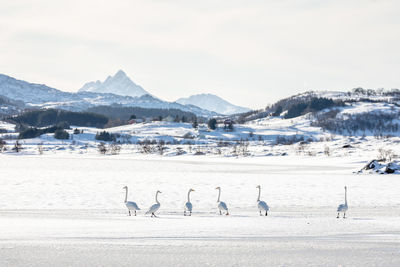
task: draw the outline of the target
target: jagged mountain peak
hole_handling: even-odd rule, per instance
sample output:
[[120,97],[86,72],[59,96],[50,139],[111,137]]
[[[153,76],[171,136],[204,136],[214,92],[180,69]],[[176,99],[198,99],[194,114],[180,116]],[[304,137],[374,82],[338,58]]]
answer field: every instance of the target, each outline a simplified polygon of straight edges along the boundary
[[114,76],[108,76],[104,82],[98,80],[94,82],[88,82],[78,91],[81,92],[110,93],[124,96],[139,97],[149,93],[143,89],[140,85],[135,84],[126,74],[123,70],[119,70]]

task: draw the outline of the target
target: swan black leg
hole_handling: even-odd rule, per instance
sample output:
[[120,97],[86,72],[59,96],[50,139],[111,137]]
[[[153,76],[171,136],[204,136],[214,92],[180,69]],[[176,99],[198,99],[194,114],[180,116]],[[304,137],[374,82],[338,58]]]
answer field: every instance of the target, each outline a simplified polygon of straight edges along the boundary
[[346,214],[345,212],[343,218],[346,218]]
[[266,210],[265,216],[268,216],[268,214]]
[[337,218],[339,218],[339,212],[337,215]]
[[135,211],[135,216],[137,216],[136,209]]
[[184,211],[184,216],[186,216],[186,211]]
[[260,216],[262,216],[262,213],[260,209],[259,214],[260,212]]
[[131,213],[129,209],[128,212],[128,216],[131,216]]
[[189,216],[193,215],[192,214],[192,211],[191,210]]
[[220,215],[222,215],[221,209],[220,211],[219,209]]
[[228,217],[229,213],[229,212],[228,209],[226,214]]

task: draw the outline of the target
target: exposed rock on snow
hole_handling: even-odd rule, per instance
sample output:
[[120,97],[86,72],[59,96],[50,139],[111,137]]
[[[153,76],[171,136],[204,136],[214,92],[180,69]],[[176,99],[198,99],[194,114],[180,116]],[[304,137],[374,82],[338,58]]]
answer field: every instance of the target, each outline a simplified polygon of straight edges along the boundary
[[366,170],[367,173],[373,173],[375,172],[381,174],[400,174],[400,164],[397,160],[390,162],[386,164],[381,161],[377,160],[371,160],[365,167],[358,172],[363,174]]

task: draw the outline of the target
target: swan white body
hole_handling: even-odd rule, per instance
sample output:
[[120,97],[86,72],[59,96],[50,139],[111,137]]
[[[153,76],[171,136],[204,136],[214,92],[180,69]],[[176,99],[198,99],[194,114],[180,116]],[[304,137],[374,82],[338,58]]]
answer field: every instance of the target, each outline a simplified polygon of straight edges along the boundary
[[192,204],[190,201],[190,194],[192,191],[196,191],[193,189],[189,189],[187,197],[187,202],[185,203],[184,212],[184,216],[186,216],[186,212],[188,211],[189,212],[189,216],[191,216],[192,212],[193,205]]
[[260,189],[259,190],[259,192],[257,202],[257,206],[259,210],[260,214],[260,216],[262,216],[262,212],[265,212],[265,216],[267,216],[268,215],[269,207],[266,202],[260,200],[261,191],[261,187],[259,184],[256,188]]
[[122,188],[126,190],[125,199],[125,201],[124,202],[128,210],[128,215],[131,216],[131,211],[133,210],[136,217],[136,211],[140,209],[136,203],[132,201],[127,201],[128,192],[128,188],[129,187],[125,186]]
[[215,188],[219,190],[219,191],[217,203],[217,206],[219,210],[220,215],[222,215],[222,211],[226,211],[226,215],[230,215],[229,214],[228,208],[225,202],[221,201],[220,202],[221,188],[219,187]]
[[155,197],[156,204],[153,204],[145,214],[151,214],[151,217],[158,217],[155,215],[155,211],[156,212],[159,210],[160,206],[160,202],[158,200],[158,194],[163,192],[157,191]]
[[337,209],[338,215],[337,213],[337,218],[339,218],[339,214],[342,213],[343,213],[343,218],[346,218],[346,213],[348,209],[347,198],[347,186],[343,187],[345,188],[345,202],[344,204],[340,204]]

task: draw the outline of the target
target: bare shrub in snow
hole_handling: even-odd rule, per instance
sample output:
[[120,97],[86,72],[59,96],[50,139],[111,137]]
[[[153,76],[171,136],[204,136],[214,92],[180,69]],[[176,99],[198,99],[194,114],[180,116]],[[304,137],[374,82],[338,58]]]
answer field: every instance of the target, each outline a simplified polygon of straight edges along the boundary
[[238,148],[237,144],[234,144],[232,147],[231,155],[232,153],[232,155],[237,157],[238,155],[238,150],[237,146]]
[[156,146],[157,150],[161,156],[162,155],[163,155],[165,149],[166,149],[165,145],[165,141],[163,140],[159,140]]
[[385,161],[391,161],[395,156],[393,150],[389,149],[385,149],[381,148],[379,149],[378,150],[378,160]]
[[148,154],[152,153],[154,150],[154,146],[156,143],[156,141],[155,140],[151,140],[145,139],[147,140],[140,141],[138,142],[139,146],[139,149],[141,153]]
[[98,150],[100,154],[104,154],[102,155],[106,154],[108,150],[107,147],[106,147],[104,142],[101,142],[98,146]]
[[331,156],[331,152],[332,154],[330,147],[326,145],[324,148],[324,154],[327,156]]
[[37,146],[38,152],[41,156],[42,155],[44,150],[43,149],[43,144],[41,141],[40,144],[39,142]]
[[22,148],[23,150],[22,145],[22,144],[17,140],[14,145],[14,146],[13,150],[18,153],[18,151],[19,153]]
[[240,155],[246,156],[250,155],[250,153],[248,149],[249,145],[249,141],[247,140],[240,139],[242,140],[238,141],[237,154]]
[[297,155],[304,154],[305,154],[305,150],[307,147],[307,143],[305,142],[299,142],[297,146],[296,153]]
[[121,150],[121,146],[120,145],[116,143],[113,143],[109,145],[109,150],[112,155],[117,155],[119,154]]
[[0,138],[0,153],[7,150],[6,145],[6,141],[4,141],[4,140]]

